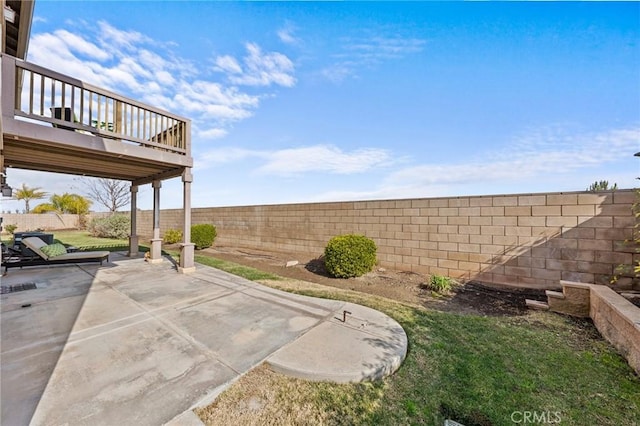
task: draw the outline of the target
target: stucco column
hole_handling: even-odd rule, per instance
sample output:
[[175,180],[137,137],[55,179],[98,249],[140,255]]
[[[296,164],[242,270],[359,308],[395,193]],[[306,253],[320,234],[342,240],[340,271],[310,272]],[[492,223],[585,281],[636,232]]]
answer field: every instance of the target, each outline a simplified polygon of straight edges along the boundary
[[154,192],[153,219],[153,237],[151,240],[151,244],[150,255],[148,259],[149,263],[157,263],[162,262],[162,240],[160,237],[160,195],[161,181],[157,180],[153,180],[152,185]]
[[139,239],[137,233],[137,199],[138,185],[131,185],[130,191],[131,191],[130,201],[131,211],[130,215],[131,221],[131,228],[129,238],[129,248],[128,257],[137,257],[139,253]]
[[185,168],[182,175],[183,187],[183,211],[184,215],[183,230],[183,240],[180,251],[180,260],[178,270],[179,272],[184,273],[195,271],[194,254],[194,244],[190,242],[191,220],[191,185],[193,178],[190,168]]

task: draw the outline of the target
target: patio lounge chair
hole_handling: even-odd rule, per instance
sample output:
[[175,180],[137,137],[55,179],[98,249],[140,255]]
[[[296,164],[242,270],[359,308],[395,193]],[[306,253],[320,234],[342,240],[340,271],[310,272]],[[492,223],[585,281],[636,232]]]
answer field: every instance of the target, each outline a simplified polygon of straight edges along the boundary
[[64,252],[61,254],[47,255],[46,250],[47,243],[37,237],[23,238],[22,242],[26,247],[36,254],[35,256],[12,256],[2,259],[2,265],[8,271],[9,268],[33,266],[77,263],[94,262],[98,262],[102,265],[105,260],[108,261],[110,251],[69,252]]

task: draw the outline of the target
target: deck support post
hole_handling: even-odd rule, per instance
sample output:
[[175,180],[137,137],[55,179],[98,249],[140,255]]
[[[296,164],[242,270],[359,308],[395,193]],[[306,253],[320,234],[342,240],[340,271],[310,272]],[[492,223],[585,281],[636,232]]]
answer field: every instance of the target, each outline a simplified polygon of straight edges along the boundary
[[161,180],[153,180],[152,185],[154,191],[153,208],[153,237],[151,240],[151,244],[150,255],[147,262],[154,263],[162,262],[162,240],[160,237],[160,196]]
[[185,168],[182,175],[183,187],[183,212],[184,216],[183,229],[183,241],[180,246],[180,260],[178,270],[179,272],[184,273],[195,271],[194,256],[194,251],[195,247],[191,240],[191,184],[193,180],[193,176],[190,168]]
[[131,185],[130,191],[131,191],[130,199],[131,213],[130,211],[131,226],[129,238],[129,246],[128,257],[137,257],[139,254],[139,239],[137,233],[137,201],[138,185]]

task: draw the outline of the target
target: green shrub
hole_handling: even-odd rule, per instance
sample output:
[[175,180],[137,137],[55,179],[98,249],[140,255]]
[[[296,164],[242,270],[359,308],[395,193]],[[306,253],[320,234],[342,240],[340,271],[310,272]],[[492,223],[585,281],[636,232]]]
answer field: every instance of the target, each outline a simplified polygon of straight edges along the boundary
[[436,274],[431,276],[428,285],[429,289],[435,292],[440,293],[447,293],[451,291],[452,285],[451,278],[449,277],[438,275]]
[[94,218],[89,224],[87,229],[92,236],[104,238],[125,239],[129,234],[131,226],[130,216],[122,214],[114,214],[109,216],[100,218]]
[[16,224],[9,224],[4,227],[7,232],[12,235],[18,227]]
[[215,225],[210,224],[199,224],[191,226],[191,242],[195,244],[195,248],[199,250],[206,248],[211,247],[217,234]]
[[168,244],[174,244],[179,242],[182,241],[183,237],[183,233],[181,230],[177,229],[170,229],[165,232],[164,237],[164,242]]
[[324,255],[325,268],[329,274],[335,277],[340,278],[358,277],[372,270],[376,262],[376,252],[377,248],[374,241],[362,235],[348,234],[334,237],[330,240],[325,248]]

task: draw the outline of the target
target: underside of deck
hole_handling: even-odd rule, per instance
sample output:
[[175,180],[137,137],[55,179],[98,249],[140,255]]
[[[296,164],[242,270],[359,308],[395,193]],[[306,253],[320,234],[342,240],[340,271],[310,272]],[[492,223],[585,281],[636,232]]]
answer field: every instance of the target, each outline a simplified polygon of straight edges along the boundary
[[38,124],[11,118],[4,116],[3,123],[2,153],[4,157],[4,167],[33,170],[126,180],[138,185],[180,176],[185,167],[192,167],[192,158],[159,149],[151,149],[126,142],[97,135],[81,133],[71,130],[49,127]]

